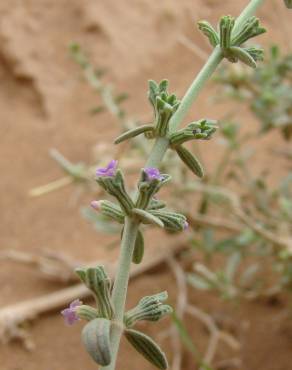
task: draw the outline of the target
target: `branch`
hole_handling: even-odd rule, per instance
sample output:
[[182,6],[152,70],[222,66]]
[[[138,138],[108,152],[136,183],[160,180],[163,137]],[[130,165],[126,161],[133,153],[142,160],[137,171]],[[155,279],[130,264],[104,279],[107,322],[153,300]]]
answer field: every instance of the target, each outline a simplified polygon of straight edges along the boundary
[[217,347],[220,340],[225,342],[229,347],[235,351],[238,351],[240,348],[240,344],[233,336],[226,332],[221,331],[217,326],[211,316],[205,312],[192,305],[188,305],[186,308],[186,312],[191,315],[195,317],[200,321],[207,327],[210,334],[210,338],[208,347],[204,356],[203,362],[208,363],[206,364],[211,364],[213,360],[216,353]]
[[[177,294],[176,313],[177,317],[182,321],[184,315],[188,299],[187,294],[187,286],[184,272],[179,263],[172,257],[174,256],[169,256],[167,260],[167,264],[172,271],[174,275],[176,280],[177,288],[178,296]],[[172,337],[173,354],[172,365],[172,370],[180,370],[182,362],[182,346],[179,333],[175,325],[173,323],[168,334]]]

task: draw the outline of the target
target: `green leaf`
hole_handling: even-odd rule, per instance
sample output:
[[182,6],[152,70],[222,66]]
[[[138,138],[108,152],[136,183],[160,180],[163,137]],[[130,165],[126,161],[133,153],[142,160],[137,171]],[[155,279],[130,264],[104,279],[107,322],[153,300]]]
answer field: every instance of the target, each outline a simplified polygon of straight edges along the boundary
[[235,24],[235,18],[231,16],[222,16],[219,23],[220,37],[220,45],[222,49],[227,49],[230,47],[231,43],[231,36],[232,30]]
[[103,318],[98,318],[91,321],[84,326],[81,337],[84,345],[87,351],[96,363],[102,366],[106,366],[110,364],[111,360],[111,352],[110,335],[111,321]]
[[124,92],[125,93],[121,93],[116,96],[115,97],[114,99],[116,104],[120,104],[121,103],[130,97],[129,96],[128,94]]
[[141,332],[131,329],[126,329],[124,332],[126,338],[139,353],[151,363],[155,366],[160,369],[167,369],[168,365],[166,357],[164,353],[160,348],[154,341],[154,340],[145,334]]
[[255,61],[251,55],[244,49],[239,47],[230,47],[229,49],[232,54],[233,55],[241,61],[247,65],[253,68],[256,68],[257,66],[256,62]]
[[233,281],[235,276],[235,274],[241,261],[241,253],[237,252],[236,252],[232,254],[231,255],[228,259],[226,269],[225,274],[227,278],[229,283]]
[[152,132],[154,131],[154,127],[151,125],[143,125],[138,127],[137,127],[127,131],[116,138],[114,142],[116,144],[118,144],[124,141],[137,136],[143,133],[147,133]]
[[157,217],[144,210],[136,208],[135,207],[132,211],[133,214],[137,216],[142,222],[148,224],[152,224],[163,228],[164,226],[163,222]]
[[141,263],[144,255],[144,238],[142,233],[139,229],[138,231],[137,238],[136,238],[134,250],[132,260],[133,263],[137,264]]
[[162,92],[166,92],[169,84],[169,81],[166,79],[162,80],[159,84],[159,91]]
[[218,45],[220,41],[217,33],[214,29],[209,22],[203,20],[198,22],[198,27],[201,32],[209,39],[210,44],[214,47]]
[[204,290],[206,291],[211,289],[212,287],[209,282],[197,274],[191,273],[187,275],[187,282],[195,288],[200,290]]
[[154,216],[159,218],[163,223],[165,229],[175,232],[184,230],[186,226],[186,218],[184,215],[177,213],[165,210],[149,210],[150,213]]
[[91,109],[90,110],[90,114],[95,115],[101,113],[105,111],[105,107],[101,105],[96,107],[95,107]]
[[241,28],[241,29],[232,39],[232,45],[236,45],[240,46],[241,45],[251,38],[257,36],[266,32],[266,29],[260,26],[260,24],[259,19],[254,16],[253,16],[246,20],[246,21]]
[[202,178],[204,175],[204,171],[202,166],[196,157],[191,154],[187,149],[181,146],[177,146],[175,149],[177,153],[181,159],[188,167],[192,172],[200,178]]
[[100,265],[95,267],[86,267],[76,268],[75,271],[81,280],[92,292],[96,300],[98,308],[99,314],[102,317],[110,319],[114,316],[114,311],[111,300],[110,293],[111,285],[111,281],[105,271],[103,266]]

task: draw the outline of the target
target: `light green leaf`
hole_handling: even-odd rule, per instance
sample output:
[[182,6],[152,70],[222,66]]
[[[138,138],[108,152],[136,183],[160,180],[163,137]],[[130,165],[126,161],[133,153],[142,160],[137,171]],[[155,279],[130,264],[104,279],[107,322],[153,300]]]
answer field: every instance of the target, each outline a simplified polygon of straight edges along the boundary
[[98,318],[91,321],[85,325],[82,331],[82,341],[87,351],[96,363],[102,366],[106,366],[110,364],[111,360],[111,355],[110,332],[111,323],[109,320],[102,318]]
[[131,329],[126,329],[124,332],[126,338],[139,353],[144,357],[151,363],[158,368],[163,370],[168,368],[168,365],[166,357],[164,353],[160,348],[154,341],[154,340],[145,334],[141,332]]

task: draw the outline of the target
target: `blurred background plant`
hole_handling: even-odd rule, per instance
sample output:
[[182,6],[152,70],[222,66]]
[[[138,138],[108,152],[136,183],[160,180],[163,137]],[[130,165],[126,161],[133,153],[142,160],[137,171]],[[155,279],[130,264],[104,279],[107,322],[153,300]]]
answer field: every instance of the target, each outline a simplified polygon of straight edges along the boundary
[[227,66],[220,69],[215,78],[216,83],[220,86],[221,94],[223,87],[224,98],[228,97],[239,101],[248,105],[249,109],[254,113],[260,125],[259,130],[259,134],[263,134],[272,129],[279,129],[286,140],[291,139],[292,135],[292,54],[283,55],[278,46],[274,45],[269,50],[264,63],[260,64],[258,68],[254,70],[247,69],[242,64],[237,64],[231,67]]

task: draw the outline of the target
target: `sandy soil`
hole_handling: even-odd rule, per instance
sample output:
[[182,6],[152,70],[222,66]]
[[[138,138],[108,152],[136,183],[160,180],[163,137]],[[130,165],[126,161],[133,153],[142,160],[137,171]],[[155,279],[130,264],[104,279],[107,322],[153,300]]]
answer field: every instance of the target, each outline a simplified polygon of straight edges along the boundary
[[[60,177],[63,173],[48,155],[49,148],[55,147],[73,161],[90,161],[92,154],[91,150],[96,141],[109,143],[119,127],[105,113],[94,118],[87,113],[96,103],[96,96],[80,77],[80,71],[68,56],[67,47],[70,42],[77,41],[87,50],[96,64],[108,68],[110,77],[119,90],[128,91],[132,97],[127,104],[132,115],[142,116],[150,111],[146,99],[147,79],[169,78],[173,89],[181,95],[202,64],[201,59],[179,43],[178,38],[180,34],[187,36],[207,53],[210,49],[195,27],[195,20],[206,18],[214,22],[224,13],[235,14],[246,4],[246,0],[231,1],[205,0],[158,1],[142,0],[107,1],[49,0],[1,0],[0,5],[0,80],[1,154],[0,159],[1,249],[12,248],[35,253],[47,248],[53,251],[63,251],[77,260],[88,261],[99,258],[112,258],[116,251],[107,254],[102,246],[107,239],[93,230],[90,224],[80,217],[79,207],[88,204],[92,196],[85,192],[80,193],[69,187],[43,197],[32,199],[28,197],[28,189]],[[291,325],[285,325],[285,304],[273,306],[261,303],[243,305],[239,308],[223,305],[213,297],[194,293],[192,299],[206,310],[223,312],[244,327],[241,333],[243,346],[242,357],[244,370],[288,370],[291,366]],[[1,359],[0,370],[75,370],[96,368],[84,352],[79,339],[80,325],[67,329],[58,314],[52,314],[38,321],[30,328],[37,347],[34,352],[28,353],[17,343],[0,348]],[[39,274],[31,268],[0,261],[1,296],[0,302],[2,306],[53,291],[58,287],[39,278]],[[284,9],[278,2],[270,0],[259,12],[270,33],[262,38],[264,45],[279,41],[287,50],[289,39],[283,34],[291,13],[283,15]],[[137,279],[130,287],[129,304],[136,302],[139,295],[152,293],[153,284],[161,290],[168,289],[174,302],[175,294],[172,278],[164,267]],[[152,369],[124,344],[125,351],[120,358],[120,369]],[[204,92],[193,112],[197,117],[210,113],[210,106],[207,101],[208,92]],[[206,335],[202,328],[194,323],[191,328],[195,342],[204,347]],[[192,357],[185,353],[184,370],[195,368]],[[275,136],[268,136],[262,144],[263,148],[275,142]],[[223,107],[212,107],[212,117],[222,114]],[[146,326],[149,333],[156,335],[159,329]],[[208,143],[208,149],[211,166],[213,150]],[[271,159],[264,153],[256,161]],[[224,358],[225,353],[223,348],[218,358]],[[167,319],[160,327],[167,327]],[[277,26],[281,17],[281,27]]]

